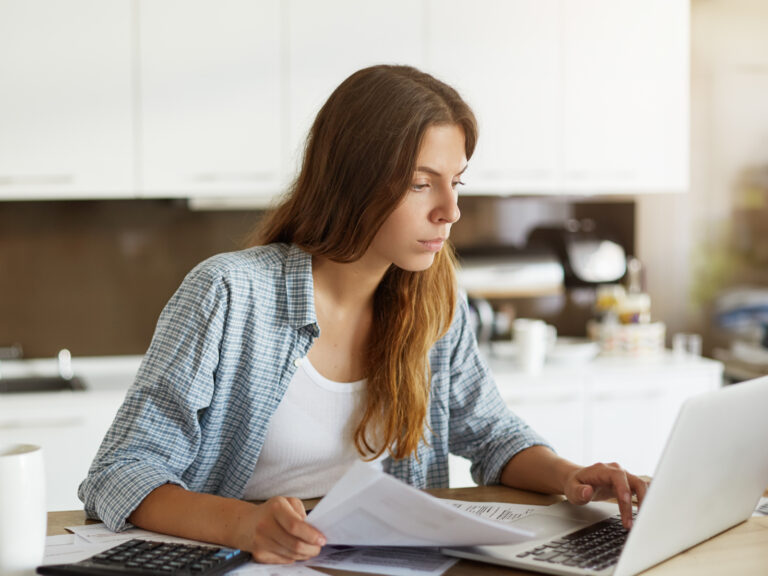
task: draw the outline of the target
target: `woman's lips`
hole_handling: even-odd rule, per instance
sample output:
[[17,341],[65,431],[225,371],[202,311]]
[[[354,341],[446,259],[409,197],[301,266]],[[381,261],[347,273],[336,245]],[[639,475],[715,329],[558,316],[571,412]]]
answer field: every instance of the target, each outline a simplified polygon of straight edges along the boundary
[[438,239],[424,240],[418,242],[423,246],[429,251],[434,252],[438,252],[442,247],[445,241],[444,239],[436,238]]

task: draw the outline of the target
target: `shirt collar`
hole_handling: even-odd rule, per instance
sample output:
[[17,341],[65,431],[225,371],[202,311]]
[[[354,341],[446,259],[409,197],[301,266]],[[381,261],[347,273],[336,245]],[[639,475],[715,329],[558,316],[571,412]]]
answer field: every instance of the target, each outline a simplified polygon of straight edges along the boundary
[[290,244],[285,264],[285,281],[288,309],[288,320],[290,325],[296,329],[311,325],[315,336],[319,334],[314,303],[314,295],[312,269],[312,256],[294,244]]

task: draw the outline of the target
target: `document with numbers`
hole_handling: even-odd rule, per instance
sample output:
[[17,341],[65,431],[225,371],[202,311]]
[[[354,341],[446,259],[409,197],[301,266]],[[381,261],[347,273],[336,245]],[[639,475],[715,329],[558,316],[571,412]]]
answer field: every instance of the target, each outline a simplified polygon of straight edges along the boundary
[[524,504],[518,504],[495,502],[474,502],[455,500],[443,499],[444,502],[450,503],[457,508],[485,518],[502,522],[513,522],[525,517],[539,509],[545,508],[545,506]]

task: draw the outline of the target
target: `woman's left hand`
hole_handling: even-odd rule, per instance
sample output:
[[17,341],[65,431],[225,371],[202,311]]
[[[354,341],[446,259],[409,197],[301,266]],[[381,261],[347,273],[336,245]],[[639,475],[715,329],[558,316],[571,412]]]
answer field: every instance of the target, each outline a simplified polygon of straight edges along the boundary
[[585,504],[594,500],[603,500],[616,497],[618,503],[623,525],[628,529],[632,527],[632,497],[634,493],[637,497],[638,505],[641,505],[646,493],[648,485],[644,480],[624,470],[616,463],[605,464],[600,463],[578,469],[569,475],[565,483],[564,492],[568,500],[576,504]]

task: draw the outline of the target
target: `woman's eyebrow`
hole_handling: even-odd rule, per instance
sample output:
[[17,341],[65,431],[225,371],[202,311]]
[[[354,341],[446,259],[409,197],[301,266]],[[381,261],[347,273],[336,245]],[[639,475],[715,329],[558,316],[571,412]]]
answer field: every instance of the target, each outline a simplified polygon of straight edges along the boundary
[[[423,172],[431,174],[437,176],[443,176],[440,172],[428,166],[416,166],[416,172]],[[467,163],[460,172],[456,174],[457,176],[462,174],[469,168]]]

